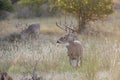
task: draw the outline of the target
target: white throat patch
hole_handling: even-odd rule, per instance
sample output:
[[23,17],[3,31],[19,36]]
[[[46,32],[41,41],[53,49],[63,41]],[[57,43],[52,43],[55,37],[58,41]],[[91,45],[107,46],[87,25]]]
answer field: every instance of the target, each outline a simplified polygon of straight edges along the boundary
[[73,42],[81,44],[81,42],[77,40],[76,40]]
[[70,45],[68,41],[66,44],[65,42],[65,46],[69,46]]

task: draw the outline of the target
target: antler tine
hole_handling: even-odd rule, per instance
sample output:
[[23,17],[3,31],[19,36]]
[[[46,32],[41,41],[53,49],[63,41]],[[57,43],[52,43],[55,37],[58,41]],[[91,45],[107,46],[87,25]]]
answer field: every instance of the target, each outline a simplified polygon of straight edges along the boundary
[[59,25],[56,21],[56,27],[57,25],[60,29],[64,30],[62,26],[61,25],[61,20]]
[[65,25],[65,31],[68,32],[70,31],[67,29],[68,25],[67,26],[66,15],[65,17],[65,22],[64,27]]
[[67,26],[68,29],[72,30],[72,32],[76,32],[76,30],[72,29],[72,28]]
[[67,23],[67,17],[65,15],[65,22],[64,27],[65,25],[65,31],[69,33],[70,31],[68,27],[69,25]]
[[65,26],[67,26],[66,15],[65,17]]
[[73,21],[71,16],[71,22],[69,26],[67,26],[65,27],[69,29],[69,33],[71,29],[72,32],[76,32],[76,30],[74,30],[72,26],[73,26]]
[[71,16],[71,22],[70,27],[74,26],[73,25],[73,21]]
[[[72,25],[73,26],[73,20],[71,19],[71,24],[69,25],[69,24],[67,24],[67,20],[65,15],[65,20],[63,24],[61,24],[61,20],[60,20],[60,24],[58,24],[58,22],[56,22],[56,26],[58,26],[60,29],[65,30],[66,32],[70,33],[70,32],[76,32],[76,30],[73,29]],[[72,17],[71,18],[72,18]]]

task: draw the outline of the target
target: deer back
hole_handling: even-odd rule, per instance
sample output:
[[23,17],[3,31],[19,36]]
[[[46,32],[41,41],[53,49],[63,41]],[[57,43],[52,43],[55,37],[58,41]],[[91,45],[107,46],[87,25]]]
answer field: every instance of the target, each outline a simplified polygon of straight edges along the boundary
[[83,48],[80,42],[81,41],[72,41],[74,42],[69,42],[66,47],[67,47],[68,51],[68,56],[72,59],[76,59],[81,56],[82,56],[83,52]]
[[20,32],[23,34],[27,33],[30,34],[38,34],[40,29],[40,25],[36,23],[37,24],[32,24],[27,27],[29,28],[27,28]]

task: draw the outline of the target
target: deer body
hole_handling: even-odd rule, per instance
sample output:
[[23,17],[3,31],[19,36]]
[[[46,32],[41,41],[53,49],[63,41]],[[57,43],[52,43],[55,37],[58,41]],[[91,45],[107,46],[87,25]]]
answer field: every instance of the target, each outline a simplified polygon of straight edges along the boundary
[[67,51],[69,59],[71,65],[75,67],[79,66],[78,65],[79,59],[81,62],[80,63],[82,64],[82,56],[83,50],[81,45],[79,41],[71,41],[73,42],[69,42],[68,45],[66,45],[68,52]]
[[74,41],[72,42],[68,42],[70,43],[66,46],[68,50],[68,56],[72,57],[70,58],[72,59],[76,59],[76,57],[78,57],[82,54],[80,52],[82,51],[82,47],[81,44]]
[[83,49],[82,45],[80,41],[76,40],[76,37],[75,32],[76,32],[72,27],[72,22],[71,20],[71,25],[68,25],[66,21],[65,20],[65,24],[61,25],[61,24],[56,23],[57,26],[66,31],[66,34],[62,37],[61,37],[57,40],[57,44],[58,43],[66,45],[68,57],[69,57],[69,61],[72,66],[77,69],[79,61],[80,61],[80,62],[82,66],[82,61]]
[[[63,37],[60,38],[57,42],[57,43],[61,43],[65,44],[66,48],[67,48],[67,52],[69,59],[70,64],[75,68],[79,67],[78,66],[79,60],[81,65],[82,65],[82,58],[83,52],[83,48],[80,42],[80,41],[75,40],[71,41],[72,40],[68,41],[70,39],[68,37],[66,37],[66,35],[63,40]],[[69,39],[65,39],[66,38],[68,38]],[[68,40],[66,41],[64,40]]]
[[29,28],[27,28],[22,31],[21,30],[21,34],[26,34],[24,33],[31,34],[38,34],[39,33],[40,25],[36,23],[37,24],[32,24],[27,27]]
[[24,38],[28,37],[32,36],[30,37],[35,37],[39,34],[40,26],[39,24],[35,23],[36,24],[32,24],[28,26],[29,27],[21,31],[21,33],[20,33],[22,38],[24,39]]

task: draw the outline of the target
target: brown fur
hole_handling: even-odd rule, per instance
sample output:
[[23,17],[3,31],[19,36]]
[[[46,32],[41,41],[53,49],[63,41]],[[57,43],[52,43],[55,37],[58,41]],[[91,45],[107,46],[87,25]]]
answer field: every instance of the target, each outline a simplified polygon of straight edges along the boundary
[[[76,42],[69,42],[69,44],[70,45],[66,46],[68,51],[69,52],[67,52],[70,60],[77,60],[77,64],[76,69],[78,67],[78,63],[80,59],[80,63],[82,66],[82,61],[83,49],[81,45],[82,44],[80,44]],[[71,63],[71,62],[70,61],[70,63]]]
[[73,67],[77,68],[78,66],[79,60],[82,66],[82,58],[83,52],[83,48],[80,42],[81,41],[75,41],[74,37],[75,38],[72,33],[72,36],[71,34],[67,34],[69,35],[65,35],[65,36],[60,38],[57,42],[57,43],[66,44],[67,44],[66,47],[68,51],[67,53],[68,53],[70,64],[73,66],[71,61],[74,60],[76,60],[77,61],[75,65],[77,65]]
[[26,33],[30,35],[33,34],[38,34],[39,33],[40,25],[36,23],[37,24],[32,24],[27,27],[29,28],[27,28],[22,31],[21,30],[21,34],[25,34]]
[[21,37],[21,38],[25,39],[23,38],[36,37],[37,37],[38,34],[39,36],[40,24],[36,23],[32,23],[34,24],[27,25],[28,27],[24,29],[22,29],[21,26],[22,28],[22,25],[21,24],[17,24],[16,27],[16,28],[20,28],[19,29],[21,28],[21,31],[20,33]]

